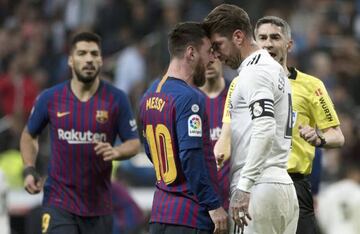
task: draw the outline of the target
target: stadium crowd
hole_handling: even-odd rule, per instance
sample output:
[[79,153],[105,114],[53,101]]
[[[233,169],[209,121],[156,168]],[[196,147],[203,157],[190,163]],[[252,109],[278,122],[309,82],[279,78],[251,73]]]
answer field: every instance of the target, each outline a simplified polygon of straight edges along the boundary
[[[323,187],[341,179],[349,164],[358,164],[360,160],[360,78],[360,0],[291,0],[287,1],[237,0],[221,1],[217,0],[50,0],[0,0],[0,168],[5,174],[10,189],[22,188],[21,172],[22,168],[19,146],[19,138],[37,95],[42,90],[71,77],[67,62],[69,40],[75,32],[90,30],[99,34],[103,40],[102,47],[104,62],[102,77],[109,80],[128,95],[135,115],[138,115],[140,99],[152,81],[162,76],[169,61],[167,45],[167,33],[179,21],[201,21],[216,6],[223,2],[239,5],[247,11],[254,22],[265,15],[277,15],[288,21],[291,27],[295,46],[289,57],[288,64],[317,77],[323,81],[333,101],[341,122],[341,127],[346,140],[345,144],[342,148],[323,151],[321,181]],[[38,167],[44,176],[50,150],[48,137],[45,133],[41,138]],[[231,81],[236,72],[224,66],[224,78]],[[20,233],[17,228],[11,226],[13,233]]]

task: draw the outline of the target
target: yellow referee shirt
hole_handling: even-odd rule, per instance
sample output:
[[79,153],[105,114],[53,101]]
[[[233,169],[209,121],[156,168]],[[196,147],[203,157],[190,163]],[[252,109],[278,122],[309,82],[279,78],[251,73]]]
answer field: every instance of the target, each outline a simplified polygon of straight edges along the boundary
[[[340,125],[338,117],[335,111],[334,106],[330,98],[322,81],[314,77],[301,72],[293,68],[289,68],[290,74],[289,78],[291,86],[292,93],[293,120],[294,124],[292,134],[292,148],[288,162],[288,173],[299,173],[307,175],[311,173],[313,160],[315,153],[315,147],[308,143],[302,138],[300,136],[298,129],[299,125],[308,125],[314,128],[323,129]],[[231,123],[230,108],[229,109],[231,95],[236,85],[238,77],[236,77],[231,83],[228,92],[224,108],[223,123]]]
[[303,138],[301,138],[298,129],[299,125],[308,125],[314,128],[316,127],[322,130],[331,127],[337,127],[340,123],[338,117],[335,111],[334,106],[330,98],[322,81],[314,77],[301,72],[293,68],[289,68],[290,74],[289,78],[290,80],[292,93],[293,118],[295,125],[293,126],[292,139],[292,148],[288,163],[288,173],[299,173],[307,175],[311,173],[315,151],[315,147],[306,142]]
[[229,87],[226,99],[224,106],[223,116],[222,121],[224,123],[229,123],[231,122],[230,105],[230,100],[238,79],[238,77],[235,77],[231,82],[230,86]]

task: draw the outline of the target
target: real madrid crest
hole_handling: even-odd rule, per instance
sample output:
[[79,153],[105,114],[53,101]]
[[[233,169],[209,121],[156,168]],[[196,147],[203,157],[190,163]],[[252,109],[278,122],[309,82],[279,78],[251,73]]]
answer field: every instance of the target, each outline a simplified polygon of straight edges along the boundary
[[108,116],[108,111],[104,110],[97,110],[96,113],[96,120],[97,122],[102,124],[107,122],[109,117]]

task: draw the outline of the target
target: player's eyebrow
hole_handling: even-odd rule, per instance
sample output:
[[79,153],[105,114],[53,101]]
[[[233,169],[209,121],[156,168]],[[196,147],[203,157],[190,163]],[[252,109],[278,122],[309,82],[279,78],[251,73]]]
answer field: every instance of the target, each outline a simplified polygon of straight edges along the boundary
[[100,51],[95,49],[93,50],[84,49],[81,49],[77,50],[77,53],[87,53],[96,54],[100,54]]
[[214,50],[212,51],[216,51],[219,47],[219,42],[213,42],[211,48]]

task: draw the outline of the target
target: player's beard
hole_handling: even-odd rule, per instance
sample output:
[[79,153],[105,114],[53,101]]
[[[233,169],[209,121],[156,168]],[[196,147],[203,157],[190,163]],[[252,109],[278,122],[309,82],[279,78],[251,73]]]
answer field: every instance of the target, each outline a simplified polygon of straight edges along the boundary
[[241,52],[240,51],[236,46],[232,44],[231,52],[230,52],[229,56],[226,57],[225,64],[229,66],[231,68],[236,70],[237,69],[238,69],[242,62],[241,56]]
[[79,81],[85,84],[89,84],[95,81],[95,80],[98,76],[100,71],[99,67],[98,69],[94,68],[95,70],[95,72],[91,75],[86,73],[86,70],[82,70],[84,71],[82,72],[75,68],[74,71],[76,76]]
[[200,87],[204,85],[206,80],[205,73],[206,69],[203,63],[202,59],[200,59],[197,64],[194,71],[194,75],[193,82],[195,86]]

